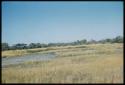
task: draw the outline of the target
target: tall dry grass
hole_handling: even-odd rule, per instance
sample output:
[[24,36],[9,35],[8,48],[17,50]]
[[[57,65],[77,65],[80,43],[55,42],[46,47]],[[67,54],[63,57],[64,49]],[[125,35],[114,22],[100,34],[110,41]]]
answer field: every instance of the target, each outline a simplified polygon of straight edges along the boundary
[[48,52],[54,52],[59,56],[55,59],[50,61],[45,62],[34,62],[26,63],[18,65],[12,66],[11,65],[5,68],[2,68],[2,83],[123,83],[123,44],[95,44],[91,45],[87,45],[84,47],[77,46],[67,47],[54,48],[53,50],[48,50]]

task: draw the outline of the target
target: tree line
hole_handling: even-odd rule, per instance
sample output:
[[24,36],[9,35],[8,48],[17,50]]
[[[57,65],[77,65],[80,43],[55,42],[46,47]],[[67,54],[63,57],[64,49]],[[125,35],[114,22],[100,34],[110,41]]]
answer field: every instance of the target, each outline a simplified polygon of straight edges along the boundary
[[116,37],[111,39],[109,38],[101,40],[98,41],[94,40],[87,41],[86,39],[74,41],[75,42],[65,43],[51,43],[47,44],[35,43],[26,44],[22,43],[18,43],[11,46],[10,47],[8,43],[2,43],[2,51],[6,50],[10,50],[25,49],[40,48],[49,47],[56,46],[60,46],[75,45],[90,44],[103,43],[103,44],[108,43],[123,43],[123,37],[122,36],[118,36]]

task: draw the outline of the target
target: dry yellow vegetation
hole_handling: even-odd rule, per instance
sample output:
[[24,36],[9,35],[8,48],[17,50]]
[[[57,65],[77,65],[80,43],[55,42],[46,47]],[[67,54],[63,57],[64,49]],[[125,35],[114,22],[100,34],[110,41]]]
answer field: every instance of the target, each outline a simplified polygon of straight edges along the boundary
[[[11,65],[5,68],[2,68],[2,83],[123,83],[123,44],[91,44],[89,45],[70,46],[62,47],[53,47],[47,48],[33,49],[30,51],[42,52],[40,53],[50,52],[54,52],[58,55],[57,58],[54,59],[49,61],[34,62],[30,62],[18,65],[12,66]],[[17,54],[15,50],[15,54],[13,54],[14,52],[10,51],[6,51],[2,53],[5,56],[10,56],[10,54],[14,55],[17,55],[18,53]],[[29,51],[23,50],[25,52],[21,54],[25,54]]]

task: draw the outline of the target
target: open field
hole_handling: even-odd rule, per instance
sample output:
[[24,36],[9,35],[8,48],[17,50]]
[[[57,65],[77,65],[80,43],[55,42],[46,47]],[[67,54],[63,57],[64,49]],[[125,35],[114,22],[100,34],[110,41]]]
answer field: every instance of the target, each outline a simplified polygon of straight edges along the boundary
[[57,54],[57,58],[53,59],[53,60],[37,62],[27,62],[22,64],[14,65],[10,65],[5,68],[2,68],[2,83],[123,83],[123,44],[119,44],[115,43],[117,44],[99,44],[81,45],[73,46],[57,47],[53,47],[34,49],[21,50],[11,51],[6,51],[2,52],[2,57],[10,57],[28,54],[35,53],[46,53],[53,52]]

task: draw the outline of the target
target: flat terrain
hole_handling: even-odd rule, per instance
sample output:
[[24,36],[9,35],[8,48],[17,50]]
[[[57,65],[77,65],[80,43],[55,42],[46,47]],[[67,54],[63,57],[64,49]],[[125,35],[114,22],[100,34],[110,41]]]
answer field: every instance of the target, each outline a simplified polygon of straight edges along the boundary
[[56,58],[51,60],[45,61],[26,62],[21,64],[11,65],[9,65],[4,68],[2,68],[2,83],[123,83],[123,44],[120,44],[116,43],[114,44],[100,44],[80,45],[74,46],[56,47],[40,48],[36,49],[18,50],[13,51],[15,50],[6,51],[2,52],[2,58],[5,57],[15,57],[13,56],[21,57],[21,55],[25,55],[33,53],[54,53],[57,55]]

